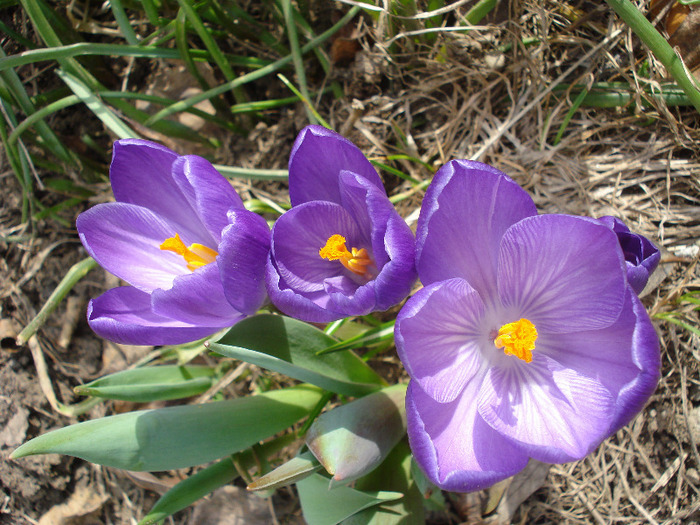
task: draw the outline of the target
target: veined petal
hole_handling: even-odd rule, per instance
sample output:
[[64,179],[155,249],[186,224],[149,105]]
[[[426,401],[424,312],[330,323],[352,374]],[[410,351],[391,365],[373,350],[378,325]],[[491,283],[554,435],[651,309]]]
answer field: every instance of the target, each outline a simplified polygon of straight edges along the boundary
[[338,179],[340,172],[344,170],[351,171],[363,177],[383,191],[383,185],[375,169],[358,148],[350,141],[338,134],[321,126],[312,125],[305,128],[299,133],[292,150],[289,162],[289,187],[290,199],[293,206],[315,200],[335,202],[339,204],[341,200]]
[[160,249],[161,242],[174,235],[172,225],[150,210],[139,206],[123,203],[106,203],[97,205],[79,215],[76,224],[82,242],[89,254],[103,267],[113,274],[145,292],[149,292],[157,288],[169,288],[176,276],[190,273],[183,258],[174,253]]
[[535,324],[539,332],[571,332],[600,329],[610,325],[619,317],[626,295],[626,271],[615,233],[593,219],[561,215],[542,215],[524,219],[507,230],[502,240],[498,268],[498,291],[504,307],[518,311]]
[[564,368],[552,359],[541,354],[535,354],[532,361],[526,364],[515,363],[511,366],[500,366],[489,368],[478,396],[478,412],[489,425],[524,448],[530,456],[544,462],[557,463],[581,459],[599,445],[608,434],[615,407],[613,395],[598,381],[585,376],[572,369]]
[[326,323],[345,317],[327,309],[330,298],[324,289],[312,292],[299,292],[289,287],[281,276],[270,254],[266,267],[266,283],[269,296],[274,305],[284,313],[288,315],[307,322]]
[[448,163],[438,170],[424,197],[417,231],[417,269],[422,282],[426,285],[438,281],[455,277],[465,278],[477,290],[485,302],[490,302],[495,294],[498,253],[501,237],[508,228],[522,219],[537,214],[536,208],[531,198],[515,182],[495,168],[478,162],[454,160]]
[[271,255],[277,270],[287,286],[300,292],[316,292],[323,289],[325,279],[343,275],[352,278],[353,274],[338,262],[325,259],[319,255],[319,251],[332,235],[339,234],[346,238],[348,250],[352,247],[363,248],[357,244],[362,241],[363,237],[354,220],[340,205],[321,201],[316,201],[297,206],[288,211],[279,218],[272,229],[271,240]]
[[[413,234],[407,224],[398,214],[394,213],[389,217],[384,234],[384,247],[381,253],[385,253],[389,260],[380,264],[380,274],[375,278],[376,310],[385,310],[398,303],[409,295],[412,287],[417,278],[417,273],[415,267],[415,243]],[[375,247],[374,252],[377,261],[377,251]]]
[[423,392],[439,403],[453,402],[462,392],[468,383],[483,372],[486,361],[480,350],[480,344],[484,344],[485,334],[481,333],[481,323],[484,313],[484,305],[479,295],[465,280],[455,278],[430,285],[420,290],[410,298],[398,314],[395,327],[395,338],[398,355],[413,381],[417,382]]
[[410,382],[406,396],[407,427],[410,444],[414,457],[429,479],[440,488],[451,491],[468,492],[483,489],[522,470],[528,462],[528,455],[486,424],[476,410],[475,398],[478,392],[478,382],[473,382],[466,388],[461,396],[451,403],[438,403],[422,391],[415,381]]
[[89,326],[101,337],[122,344],[151,345],[181,344],[203,338],[216,332],[218,328],[180,322],[154,313],[151,308],[151,296],[133,287],[120,287],[109,290],[100,296],[90,301],[87,311]]
[[[214,167],[208,160],[196,155],[188,155],[178,158],[173,165],[173,177],[192,207],[196,212],[196,216],[201,220],[216,244],[220,243],[222,230],[229,224],[227,213],[230,209],[245,209],[242,200],[231,185]],[[205,244],[202,240],[198,242]]]
[[[199,219],[198,212],[192,205],[173,178],[173,165],[179,156],[174,152],[163,146],[149,141],[138,139],[125,139],[114,142],[112,162],[110,168],[110,179],[114,195],[117,202],[133,204],[147,208],[174,226],[186,244],[196,243],[207,244],[210,236],[208,231]],[[173,231],[169,236],[175,235]]]
[[343,276],[324,280],[324,289],[329,297],[326,308],[334,313],[335,320],[350,316],[365,315],[377,310],[376,300],[375,281],[370,281],[363,285],[359,285],[344,275]]
[[158,289],[152,292],[152,309],[154,313],[189,324],[211,326],[222,328],[234,324],[245,316],[239,312],[226,300],[217,262],[205,265],[186,275],[179,276],[175,279],[171,288],[167,290]]
[[363,237],[363,247],[370,246],[373,261],[379,273],[375,278],[373,283],[375,298],[372,305],[372,310],[385,310],[398,303],[409,295],[411,288],[417,277],[415,266],[415,243],[413,234],[384,193],[358,175],[348,172],[342,172],[340,176],[342,207],[354,218]]
[[[344,171],[339,174],[339,184],[341,200],[340,204],[354,220],[362,237],[361,242],[368,248],[376,248],[372,234],[375,230],[379,230],[380,240],[383,235],[388,217],[396,211],[383,190],[379,189],[363,177],[352,172]],[[379,266],[386,261],[386,256],[383,252],[383,243],[379,243],[381,262],[376,264]]]
[[656,269],[660,260],[660,252],[658,248],[645,237],[641,235],[632,233],[628,227],[619,218],[608,216],[604,216],[597,220],[614,231],[618,238],[619,243],[625,258],[627,270],[627,278],[630,285],[637,294],[641,293],[645,286],[651,273]]
[[643,306],[632,289],[628,289],[625,305],[619,318],[614,324],[604,329],[570,334],[543,334],[538,345],[538,351],[544,353],[565,368],[576,370],[580,374],[594,379],[602,384],[615,399],[615,418],[607,434],[612,434],[627,423],[635,414],[639,412],[655,388],[660,374],[659,342],[658,337]]
[[230,223],[223,231],[217,261],[226,297],[231,305],[238,311],[247,315],[252,315],[262,306],[266,299],[265,280],[265,267],[270,247],[270,230],[265,220],[257,214],[244,209],[235,209],[228,212],[228,216]]

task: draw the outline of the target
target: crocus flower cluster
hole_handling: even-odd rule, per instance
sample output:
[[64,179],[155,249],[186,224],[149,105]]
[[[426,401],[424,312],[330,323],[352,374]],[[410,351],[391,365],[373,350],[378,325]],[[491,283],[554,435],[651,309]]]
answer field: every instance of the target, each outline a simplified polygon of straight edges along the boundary
[[200,339],[255,313],[265,301],[264,266],[269,249],[269,228],[263,218],[245,209],[240,198],[232,187],[207,160],[197,156],[180,156],[167,148],[144,140],[128,139],[115,142],[110,172],[110,179],[116,202],[100,204],[81,214],[77,220],[77,228],[82,242],[88,252],[101,266],[132,286],[113,288],[90,302],[88,308],[88,323],[99,336],[121,343],[147,345],[176,344]]
[[386,309],[405,300],[418,276],[424,285],[400,310],[394,336],[399,355],[411,379],[406,396],[408,436],[418,464],[438,487],[456,492],[481,489],[520,471],[531,458],[546,462],[564,462],[582,458],[629,421],[641,409],[655,387],[659,374],[659,341],[638,296],[659,261],[659,252],[646,238],[632,233],[619,219],[538,214],[532,199],[512,180],[493,167],[478,162],[451,161],[437,172],[423,200],[416,238],[390,202],[376,170],[356,146],[341,136],[320,126],[309,126],[299,133],[289,160],[289,189],[292,208],[277,220],[271,233],[264,218],[246,210],[239,196],[207,160],[197,156],[181,156],[164,147],[142,140],[121,140],[115,144],[110,176],[116,202],[98,205],[79,216],[77,225],[84,247],[102,266],[132,286],[113,288],[89,303],[88,321],[97,334],[116,342],[136,344],[174,344],[200,339],[255,313],[268,298],[284,313],[309,322],[325,322]]
[[639,411],[655,387],[659,374],[659,339],[637,295],[659,258],[656,249],[645,239],[631,234],[619,221],[560,215],[538,215],[532,200],[514,181],[490,166],[476,162],[452,161],[439,170],[424,197],[417,233],[417,270],[425,287],[410,298],[398,315],[395,332],[398,353],[411,378],[406,401],[409,440],[417,462],[436,485],[447,490],[468,491],[484,488],[523,469],[530,457],[550,464],[581,459],[630,420]]

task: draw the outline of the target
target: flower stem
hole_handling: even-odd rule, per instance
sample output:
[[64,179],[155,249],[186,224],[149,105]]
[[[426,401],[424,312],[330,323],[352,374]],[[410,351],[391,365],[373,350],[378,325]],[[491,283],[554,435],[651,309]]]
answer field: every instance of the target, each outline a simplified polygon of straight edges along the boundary
[[605,0],[652,52],[673,77],[686,94],[695,108],[700,112],[700,92],[682,60],[668,42],[654,27],[638,9],[628,0]]

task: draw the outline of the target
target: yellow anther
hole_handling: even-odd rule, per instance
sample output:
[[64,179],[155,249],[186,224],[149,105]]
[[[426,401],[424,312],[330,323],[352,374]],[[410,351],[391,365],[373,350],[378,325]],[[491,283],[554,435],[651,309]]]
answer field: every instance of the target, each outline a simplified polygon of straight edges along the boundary
[[522,318],[517,321],[502,325],[494,341],[496,348],[503,348],[506,355],[513,355],[528,363],[532,361],[532,352],[535,348],[535,344],[538,334],[534,324],[527,319]]
[[334,234],[327,240],[325,245],[319,251],[319,255],[323,258],[332,261],[338,260],[346,268],[356,274],[367,278],[371,278],[371,274],[370,269],[373,264],[373,262],[365,248],[358,249],[353,247],[349,252],[345,244],[346,240],[342,235]]
[[218,254],[215,250],[198,243],[194,243],[187,247],[176,233],[173,237],[166,239],[160,246],[160,250],[171,251],[182,256],[187,264],[187,268],[192,271],[198,268],[215,261]]

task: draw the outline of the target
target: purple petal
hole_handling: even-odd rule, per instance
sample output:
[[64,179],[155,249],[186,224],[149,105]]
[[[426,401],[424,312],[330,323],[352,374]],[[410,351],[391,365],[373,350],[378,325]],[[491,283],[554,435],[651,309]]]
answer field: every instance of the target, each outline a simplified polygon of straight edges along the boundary
[[166,220],[174,226],[174,233],[179,233],[183,240],[188,245],[195,242],[207,245],[210,241],[210,234],[200,220],[197,212],[173,178],[173,165],[178,157],[176,153],[161,145],[140,139],[124,139],[115,142],[110,170],[110,179],[115,199],[120,202],[138,205],[149,209]]
[[534,203],[527,193],[503,173],[488,165],[471,161],[451,161],[438,170],[424,198],[417,230],[417,263],[418,273],[424,285],[454,277],[464,278],[478,291],[484,301],[489,302],[496,291],[496,272],[500,240],[507,228],[524,218],[537,214]]
[[227,213],[231,208],[238,209],[245,209],[242,200],[231,185],[214,167],[207,159],[194,155],[187,155],[179,158],[173,165],[173,177],[177,184],[192,206],[217,245],[221,238],[221,232],[229,224]]
[[266,267],[266,281],[267,289],[270,299],[274,305],[287,315],[307,322],[324,323],[330,322],[345,317],[327,309],[329,297],[325,290],[300,293],[290,288],[281,276],[270,255]]
[[151,309],[151,296],[133,287],[121,287],[109,290],[100,296],[90,301],[87,311],[89,326],[101,337],[122,344],[145,345],[161,345],[180,344],[197,340],[213,334],[219,328],[183,323],[155,314]]
[[660,260],[660,251],[644,236],[630,232],[629,228],[619,218],[608,216],[597,219],[611,229],[616,233],[621,248],[623,252],[627,268],[627,278],[630,285],[637,294],[641,293],[645,286],[651,273],[655,270]]
[[557,463],[580,459],[592,451],[607,435],[615,408],[613,396],[600,382],[563,367],[545,355],[535,354],[531,363],[518,362],[504,367],[492,367],[487,373],[477,400],[479,414],[495,430],[523,446],[530,456],[544,462]]
[[[414,260],[415,254],[415,244],[413,234],[405,222],[398,214],[394,213],[389,218],[384,236],[384,247],[383,251],[389,259],[381,268],[379,275],[375,278],[376,304],[376,310],[385,310],[398,303],[408,296],[417,277]],[[374,251],[376,262],[378,250],[376,247]]]
[[324,289],[329,296],[329,299],[326,307],[333,312],[336,319],[351,316],[366,315],[377,309],[376,302],[377,293],[375,289],[375,281],[370,281],[366,284],[359,286],[352,286],[352,281],[346,277],[343,276],[338,278],[324,280]]
[[475,399],[478,392],[478,382],[470,383],[459,398],[451,403],[438,403],[420,390],[415,381],[410,382],[406,396],[407,427],[410,444],[415,459],[430,480],[443,490],[466,492],[483,489],[522,470],[528,462],[528,456],[486,424],[476,411]]
[[189,324],[223,328],[234,324],[245,316],[233,308],[226,299],[220,277],[219,269],[216,263],[211,263],[186,275],[180,276],[174,280],[172,288],[165,290],[158,289],[152,292],[152,308],[154,313]]
[[628,290],[626,303],[618,320],[611,326],[600,330],[570,334],[547,334],[542,336],[542,344],[538,344],[538,351],[544,353],[564,367],[600,382],[611,394],[615,400],[615,418],[607,434],[612,434],[629,422],[634,415],[639,412],[655,388],[660,374],[659,342],[658,337],[643,306],[632,290]]
[[362,177],[352,172],[342,171],[339,177],[339,184],[341,199],[340,203],[343,208],[354,220],[363,239],[356,241],[362,243],[364,247],[373,252],[375,247],[373,231],[377,230],[380,237],[380,261],[375,261],[379,267],[386,259],[383,249],[383,236],[388,218],[395,210],[385,193]]
[[534,323],[539,332],[571,332],[604,328],[612,324],[619,316],[626,297],[626,272],[615,234],[599,223],[591,219],[562,215],[544,215],[524,219],[510,228],[503,237],[499,258],[498,277],[498,289],[503,305],[508,309],[517,311]]
[[420,290],[408,300],[397,316],[395,328],[395,337],[398,354],[412,380],[418,383],[423,392],[439,403],[453,402],[470,381],[481,372],[487,363],[479,348],[484,342],[480,327],[484,312],[484,305],[478,293],[464,280],[455,278],[430,285]]
[[373,280],[362,286],[344,276],[337,276],[324,279],[323,284],[323,289],[318,291],[301,291],[293,289],[284,280],[270,257],[267,264],[266,281],[269,296],[271,300],[281,311],[290,316],[309,322],[324,323],[355,315],[365,315],[376,309],[376,294]]
[[122,203],[107,203],[97,205],[79,215],[76,224],[82,242],[89,254],[103,267],[118,277],[144,291],[149,292],[157,288],[169,288],[176,276],[189,273],[183,257],[172,252],[159,249],[161,243],[175,234],[171,225],[148,209],[134,205]]
[[374,282],[376,301],[372,306],[372,310],[385,310],[398,303],[408,295],[416,278],[415,263],[415,244],[413,233],[396,211],[393,205],[382,191],[355,174],[342,171],[340,179],[342,206],[355,220],[361,233],[366,236],[362,242],[367,243],[371,235],[370,253],[379,272]]
[[274,225],[271,238],[271,254],[276,268],[287,286],[301,292],[317,292],[323,289],[325,279],[344,275],[356,281],[360,285],[365,281],[343,267],[339,261],[331,261],[324,259],[319,255],[319,251],[333,234],[339,234],[347,239],[346,247],[367,248],[361,245],[363,237],[354,220],[340,205],[319,201],[304,204],[293,208],[281,216]]
[[262,306],[266,299],[265,280],[265,267],[270,247],[270,230],[266,221],[255,213],[243,209],[229,211],[229,217],[230,225],[225,228],[222,235],[222,241],[219,245],[219,254],[217,261],[220,271],[220,276],[228,302],[237,310],[248,315],[252,315]]
[[634,314],[636,318],[636,322],[632,338],[633,360],[640,371],[639,375],[622,389],[619,394],[616,403],[615,418],[609,431],[611,435],[631,421],[634,416],[640,411],[656,388],[661,372],[660,353],[658,336],[646,310],[638,297],[632,296]]
[[289,189],[291,204],[295,206],[306,202],[318,200],[340,203],[339,176],[342,170],[351,171],[363,177],[383,191],[383,185],[375,169],[362,153],[353,143],[336,133],[320,126],[308,126],[299,133],[292,150],[289,163]]

